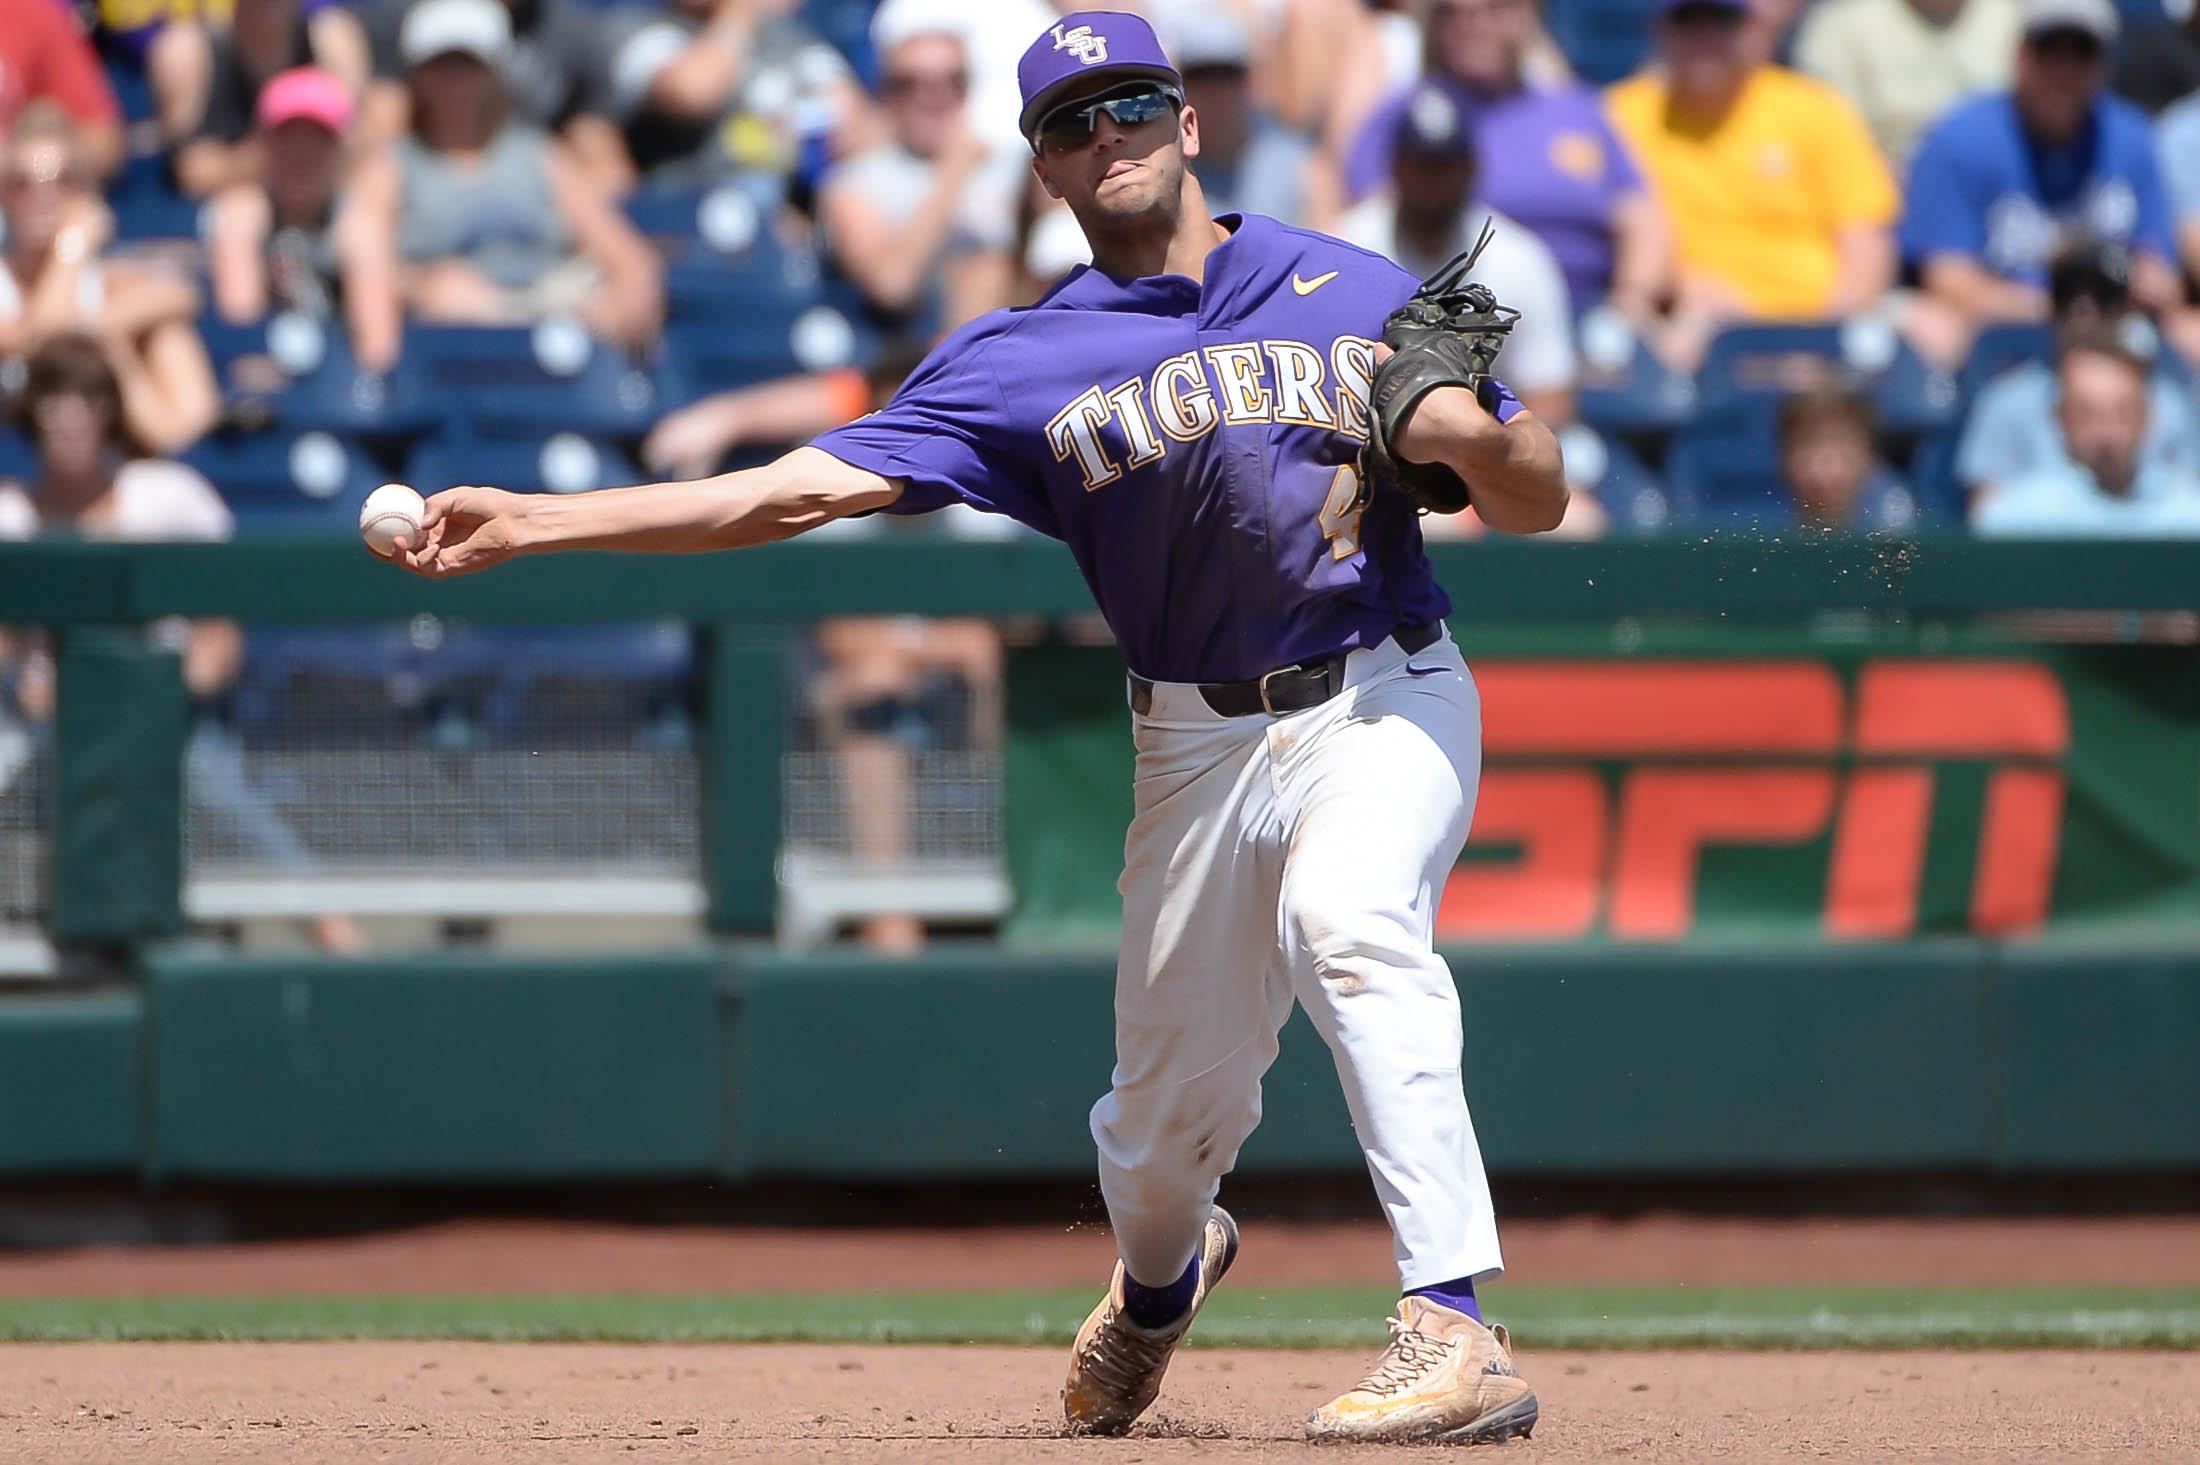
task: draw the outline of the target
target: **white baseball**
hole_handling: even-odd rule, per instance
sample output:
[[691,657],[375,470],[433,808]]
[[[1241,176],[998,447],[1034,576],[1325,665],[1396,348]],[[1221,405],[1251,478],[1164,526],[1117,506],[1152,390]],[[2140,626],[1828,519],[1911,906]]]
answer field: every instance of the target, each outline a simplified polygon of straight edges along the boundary
[[395,540],[402,535],[417,544],[425,508],[423,498],[410,486],[394,483],[383,485],[372,492],[361,507],[360,533],[370,551],[383,558],[391,558],[395,552]]

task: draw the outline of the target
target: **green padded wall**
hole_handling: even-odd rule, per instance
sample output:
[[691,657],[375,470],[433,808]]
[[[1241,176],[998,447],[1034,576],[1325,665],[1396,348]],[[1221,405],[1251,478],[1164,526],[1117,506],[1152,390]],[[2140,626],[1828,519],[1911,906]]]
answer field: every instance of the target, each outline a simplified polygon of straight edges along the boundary
[[[1495,1169],[1563,1174],[1965,1167],[1985,1160],[1991,1128],[1982,950],[1968,943],[1839,952],[1455,950],[1466,1021],[1466,1079],[1485,1153]],[[742,955],[728,991],[730,1175],[897,1177],[1086,1173],[1092,1165],[1084,1115],[1109,1081],[1111,958],[1046,958],[961,950],[890,964],[853,956]],[[1240,1158],[1242,1171],[1280,1173],[1350,1168],[1359,1162],[1327,1052],[1302,1015],[1294,1017],[1264,1088],[1264,1122]]]
[[141,1055],[142,1004],[136,991],[92,995],[13,995],[0,1000],[0,1175],[28,1177],[131,1173],[139,1165],[144,1104]]
[[120,942],[173,933],[181,928],[183,756],[190,712],[177,654],[149,648],[136,631],[97,628],[68,633],[59,660],[59,707],[55,731],[57,803],[51,881],[50,933],[60,940]]
[[152,1108],[147,1165],[151,1175],[298,1181],[494,1181],[699,1176],[709,1172],[718,1147],[719,1052],[711,955],[565,959],[446,957],[354,962],[167,955],[148,964],[148,1051]]

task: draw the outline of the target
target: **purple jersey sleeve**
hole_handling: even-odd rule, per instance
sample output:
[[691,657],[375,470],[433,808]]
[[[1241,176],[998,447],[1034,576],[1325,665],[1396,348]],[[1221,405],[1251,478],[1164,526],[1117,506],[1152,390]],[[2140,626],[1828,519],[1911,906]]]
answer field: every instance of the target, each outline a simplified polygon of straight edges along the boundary
[[1523,405],[1508,386],[1494,378],[1487,378],[1485,388],[1477,395],[1481,405],[1501,423],[1508,423],[1524,410]]
[[812,445],[854,466],[907,482],[903,494],[886,512],[901,514],[926,513],[957,503],[1007,516],[1053,538],[1062,535],[1035,464],[1026,460],[1029,427],[1019,431],[990,357],[1010,318],[998,314],[972,322],[937,345],[883,408],[813,439]]

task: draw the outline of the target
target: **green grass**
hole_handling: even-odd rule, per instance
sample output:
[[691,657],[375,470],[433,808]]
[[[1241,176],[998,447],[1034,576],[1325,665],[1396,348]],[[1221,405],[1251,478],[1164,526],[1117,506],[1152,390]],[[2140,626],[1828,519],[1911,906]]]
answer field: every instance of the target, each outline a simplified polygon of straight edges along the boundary
[[[659,1341],[969,1342],[1060,1345],[1071,1337],[1093,1297],[1083,1290],[929,1294],[317,1297],[0,1299],[0,1341],[183,1339],[421,1339]],[[2200,1347],[2200,1290],[2072,1289],[1505,1288],[1492,1291],[1489,1309],[1531,1347],[1897,1348],[1902,1347]],[[1219,1292],[1194,1335],[1199,1344],[1277,1347],[1364,1346],[1380,1342],[1391,1295],[1367,1289],[1287,1289],[1263,1293],[1240,1288]]]

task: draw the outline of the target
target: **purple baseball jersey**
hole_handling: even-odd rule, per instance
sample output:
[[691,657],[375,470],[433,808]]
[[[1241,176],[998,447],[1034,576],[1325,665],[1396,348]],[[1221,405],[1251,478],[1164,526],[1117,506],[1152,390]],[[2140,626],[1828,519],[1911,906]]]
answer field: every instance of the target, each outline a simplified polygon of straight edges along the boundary
[[[1442,617],[1450,604],[1432,578],[1416,519],[1400,495],[1379,494],[1361,515],[1351,514],[1376,341],[1386,318],[1419,283],[1379,255],[1257,215],[1222,216],[1232,235],[1207,257],[1204,284],[1176,274],[1122,281],[1081,266],[1032,307],[989,313],[942,341],[883,409],[815,439],[815,446],[846,462],[907,484],[891,513],[923,513],[958,501],[1009,517],[1069,545],[1131,670],[1158,681],[1238,681],[1326,653],[1378,644],[1399,626]],[[1502,386],[1493,402],[1502,421],[1521,409]]]

